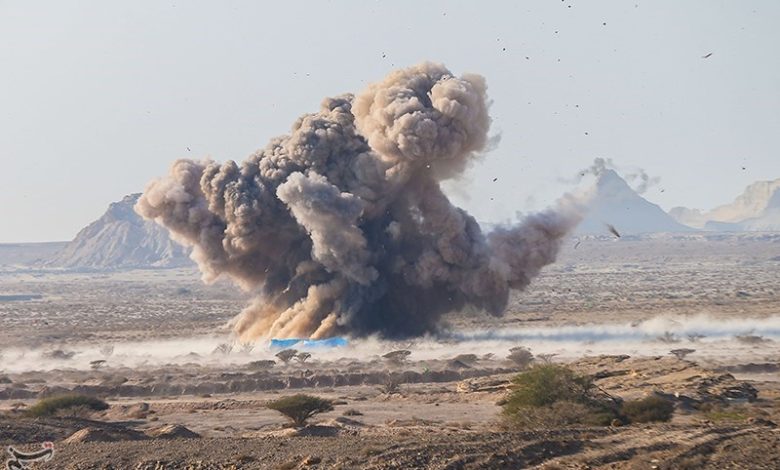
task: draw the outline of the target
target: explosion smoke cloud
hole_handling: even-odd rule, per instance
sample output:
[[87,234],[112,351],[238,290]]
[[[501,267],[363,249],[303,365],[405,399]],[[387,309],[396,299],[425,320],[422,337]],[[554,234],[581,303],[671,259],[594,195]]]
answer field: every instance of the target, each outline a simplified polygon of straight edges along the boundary
[[185,160],[175,161],[168,176],[150,183],[135,208],[138,213],[167,227],[176,240],[193,247],[193,256],[207,282],[226,275],[257,296],[234,321],[234,328],[244,341],[259,337],[326,337],[338,334],[402,337],[434,332],[443,313],[472,306],[498,316],[506,307],[510,289],[524,289],[543,266],[554,261],[565,235],[580,221],[580,210],[574,198],[565,198],[556,208],[529,217],[516,226],[502,227],[485,236],[473,216],[452,205],[440,188],[440,181],[458,176],[487,144],[490,124],[485,81],[478,75],[455,76],[440,64],[426,63],[391,73],[384,81],[373,84],[357,97],[347,95],[325,99],[319,112],[299,117],[289,135],[273,139],[266,148],[241,163]]

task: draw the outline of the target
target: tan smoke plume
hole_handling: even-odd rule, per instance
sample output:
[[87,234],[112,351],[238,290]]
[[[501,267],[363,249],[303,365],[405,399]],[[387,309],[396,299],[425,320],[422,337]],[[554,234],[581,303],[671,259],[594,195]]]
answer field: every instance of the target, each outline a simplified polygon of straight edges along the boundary
[[299,117],[289,135],[276,138],[242,163],[177,160],[166,177],[150,182],[136,207],[138,213],[167,227],[176,240],[193,247],[193,254],[207,282],[226,275],[256,297],[234,321],[235,331],[245,340],[261,337],[327,337],[340,334],[357,336],[377,333],[386,337],[405,337],[435,331],[442,314],[472,305],[498,316],[506,306],[510,289],[524,289],[543,266],[554,261],[564,237],[580,221],[579,210],[574,200],[562,201],[556,209],[528,217],[517,226],[499,228],[485,236],[473,216],[452,205],[440,188],[440,181],[457,176],[486,145],[490,125],[485,80],[476,74],[457,77],[440,64],[426,63],[391,73],[384,81],[371,85],[357,97],[346,95],[324,100],[319,112]]

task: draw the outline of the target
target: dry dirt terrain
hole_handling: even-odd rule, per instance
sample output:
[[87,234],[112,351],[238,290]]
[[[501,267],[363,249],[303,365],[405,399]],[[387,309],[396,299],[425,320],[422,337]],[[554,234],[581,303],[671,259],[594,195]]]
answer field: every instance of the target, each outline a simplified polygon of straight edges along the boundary
[[[54,442],[54,457],[29,468],[85,469],[426,468],[445,469],[492,468],[660,468],[780,468],[780,371],[780,234],[710,234],[635,238],[574,240],[528,291],[516,294],[505,317],[493,318],[477,312],[457,312],[448,317],[449,329],[438,336],[401,342],[367,339],[350,341],[349,347],[309,350],[313,357],[303,363],[265,363],[277,353],[266,344],[232,344],[226,323],[244,306],[245,296],[225,282],[203,287],[194,271],[185,269],[100,273],[56,272],[17,268],[0,270],[0,444],[26,451],[39,450],[41,442]],[[506,358],[510,347],[527,346],[541,360],[563,363],[592,378],[604,393],[629,400],[656,393],[674,402],[675,414],[669,423],[519,429],[502,420],[501,405],[520,366]],[[23,412],[40,398],[74,391],[106,399],[109,410],[33,419]],[[298,392],[332,399],[335,410],[316,416],[306,428],[289,428],[282,415],[265,407],[267,402]],[[388,362],[382,355],[397,348],[412,351],[405,361]],[[694,350],[681,360],[668,352],[681,347]]]

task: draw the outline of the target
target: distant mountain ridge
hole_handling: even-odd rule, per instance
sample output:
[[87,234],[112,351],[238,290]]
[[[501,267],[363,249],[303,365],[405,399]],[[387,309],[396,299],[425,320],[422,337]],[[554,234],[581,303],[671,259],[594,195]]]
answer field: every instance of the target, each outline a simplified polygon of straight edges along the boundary
[[166,229],[153,222],[142,219],[133,209],[141,193],[127,195],[120,201],[111,204],[105,214],[80,231],[75,238],[44,264],[49,267],[98,269],[163,268],[186,266],[193,263],[188,256],[188,249],[171,240]]
[[669,213],[678,221],[699,228],[716,231],[780,231],[780,178],[769,181],[759,181],[748,186],[733,202],[718,207],[707,212],[681,207],[674,207]]
[[589,205],[589,211],[575,232],[582,234],[607,234],[607,223],[613,226],[622,234],[634,234],[660,232],[690,232],[694,229],[678,222],[657,205],[646,200],[630,187],[627,182],[611,169],[604,169],[599,175],[594,189],[594,193]]

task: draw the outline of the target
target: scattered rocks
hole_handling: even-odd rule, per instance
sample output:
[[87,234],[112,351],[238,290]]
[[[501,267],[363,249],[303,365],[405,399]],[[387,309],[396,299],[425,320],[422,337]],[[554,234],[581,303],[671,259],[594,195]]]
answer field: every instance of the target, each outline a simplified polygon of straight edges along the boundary
[[747,424],[758,426],[764,426],[774,428],[778,427],[776,423],[770,420],[756,417],[749,417],[746,421]]
[[456,389],[460,393],[487,392],[502,392],[507,390],[511,385],[510,377],[486,377],[484,378],[480,378],[465,380],[458,383]]
[[322,460],[320,457],[311,455],[305,458],[301,463],[302,466],[310,466],[319,464]]

